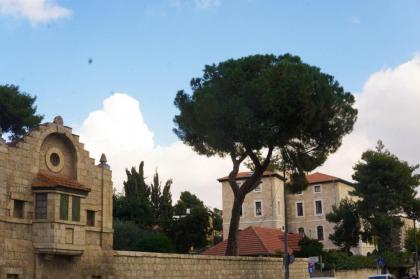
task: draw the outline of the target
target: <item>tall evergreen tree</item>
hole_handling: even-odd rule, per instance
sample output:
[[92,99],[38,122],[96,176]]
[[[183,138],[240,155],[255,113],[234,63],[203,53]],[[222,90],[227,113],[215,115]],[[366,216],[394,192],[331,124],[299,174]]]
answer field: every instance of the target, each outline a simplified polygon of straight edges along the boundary
[[[283,163],[292,164],[287,170],[299,170],[293,177],[300,181],[304,178],[303,171],[310,171],[324,162],[329,154],[335,152],[341,144],[342,137],[351,131],[358,112],[353,107],[354,97],[343,89],[333,77],[322,72],[319,68],[303,63],[299,57],[287,54],[281,56],[269,55],[256,55],[224,61],[218,64],[206,65],[202,77],[191,79],[192,96],[179,90],[174,102],[180,113],[173,118],[176,125],[174,131],[181,140],[199,153],[208,156],[226,156],[232,160],[232,167],[228,181],[234,196],[231,215],[226,255],[238,255],[237,237],[241,208],[247,194],[255,188],[272,161],[273,152],[277,149],[282,156]],[[241,165],[248,157],[255,167],[253,174],[240,185],[235,181]],[[261,159],[257,157],[260,151],[266,151]],[[298,183],[304,186],[307,183]]]
[[126,168],[127,179],[124,183],[125,196],[124,215],[127,219],[134,221],[138,224],[145,227],[151,225],[153,220],[150,197],[150,188],[145,181],[144,172],[144,162],[140,162],[138,172],[134,166],[130,171]]
[[361,218],[363,230],[362,235],[363,239],[372,241],[374,237],[378,244],[379,251],[383,251],[394,250],[393,241],[397,231],[401,228],[402,224],[401,218],[396,216],[402,214],[419,216],[418,212],[413,212],[413,204],[416,204],[416,192],[415,188],[419,185],[420,176],[414,173],[419,165],[411,166],[406,162],[401,160],[396,156],[385,150],[384,145],[379,140],[376,150],[368,150],[362,154],[362,160],[355,165],[353,179],[356,181],[355,188],[352,194],[361,198],[357,203],[357,211]]
[[163,229],[167,230],[171,223],[173,215],[172,196],[170,191],[172,183],[172,180],[167,180],[164,186],[161,197],[160,196],[159,207],[159,222]]

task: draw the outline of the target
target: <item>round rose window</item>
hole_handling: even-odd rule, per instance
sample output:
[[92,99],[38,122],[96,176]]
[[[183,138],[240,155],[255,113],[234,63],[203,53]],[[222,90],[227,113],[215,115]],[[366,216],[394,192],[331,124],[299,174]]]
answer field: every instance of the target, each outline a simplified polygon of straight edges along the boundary
[[64,166],[63,155],[60,149],[56,148],[57,147],[52,147],[47,151],[46,158],[46,164],[49,170],[53,171],[54,172],[60,172],[63,168]]

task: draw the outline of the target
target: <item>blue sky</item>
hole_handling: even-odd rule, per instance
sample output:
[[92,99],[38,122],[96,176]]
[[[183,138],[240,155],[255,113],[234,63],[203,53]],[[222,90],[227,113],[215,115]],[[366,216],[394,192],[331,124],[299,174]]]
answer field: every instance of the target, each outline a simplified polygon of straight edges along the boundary
[[177,139],[172,132],[172,119],[176,111],[173,105],[173,99],[178,89],[188,89],[190,78],[200,75],[205,64],[257,53],[270,53],[279,54],[290,52],[301,56],[305,62],[317,65],[337,78],[346,89],[355,93],[360,92],[364,83],[370,74],[384,67],[394,66],[410,59],[420,49],[420,1],[295,1],[231,0],[207,1],[181,0],[127,1],[90,1],[55,1],[55,3],[70,10],[70,16],[48,22],[32,22],[23,16],[2,14],[0,18],[0,83],[17,84],[25,91],[38,96],[38,109],[49,121],[55,114],[62,114],[68,125],[79,126],[91,111],[100,108],[103,100],[114,92],[125,92],[140,101],[141,108],[145,121],[154,132],[156,144],[167,144]]

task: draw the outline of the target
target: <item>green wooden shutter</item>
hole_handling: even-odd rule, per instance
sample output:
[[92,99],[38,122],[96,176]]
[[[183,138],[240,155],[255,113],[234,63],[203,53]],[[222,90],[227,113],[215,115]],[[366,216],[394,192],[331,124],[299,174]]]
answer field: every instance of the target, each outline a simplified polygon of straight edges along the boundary
[[79,222],[80,220],[80,197],[73,196],[72,199],[72,221],[76,221]]
[[61,194],[60,197],[60,219],[63,220],[68,220],[68,214],[69,200],[69,196],[64,194]]

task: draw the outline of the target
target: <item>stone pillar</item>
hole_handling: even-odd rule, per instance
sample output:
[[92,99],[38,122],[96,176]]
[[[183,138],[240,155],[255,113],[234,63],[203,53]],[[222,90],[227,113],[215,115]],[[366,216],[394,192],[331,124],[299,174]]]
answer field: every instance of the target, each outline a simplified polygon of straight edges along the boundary
[[113,184],[112,186],[112,173],[108,164],[105,154],[101,155],[99,167],[101,168],[101,187],[102,201],[101,205],[102,209],[102,228],[101,244],[103,249],[112,249],[113,243],[112,215],[113,211],[112,206]]

